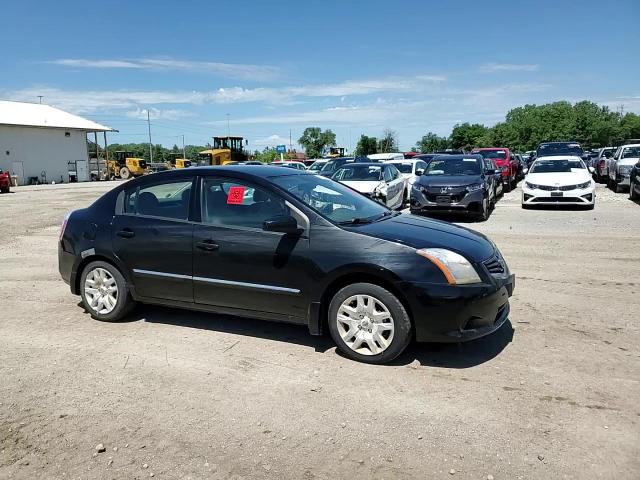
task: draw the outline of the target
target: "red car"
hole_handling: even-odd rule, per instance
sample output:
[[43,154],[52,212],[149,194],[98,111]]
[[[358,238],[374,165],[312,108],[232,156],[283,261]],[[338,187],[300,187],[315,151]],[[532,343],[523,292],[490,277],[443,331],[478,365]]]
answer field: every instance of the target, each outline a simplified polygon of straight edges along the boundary
[[517,185],[518,173],[518,160],[513,156],[511,154],[509,148],[494,147],[489,148],[479,148],[473,149],[471,153],[480,154],[484,158],[488,158],[492,159],[501,171],[503,187],[505,192],[509,192]]
[[4,171],[0,169],[0,193],[8,193],[10,190],[10,177],[9,172],[4,172]]

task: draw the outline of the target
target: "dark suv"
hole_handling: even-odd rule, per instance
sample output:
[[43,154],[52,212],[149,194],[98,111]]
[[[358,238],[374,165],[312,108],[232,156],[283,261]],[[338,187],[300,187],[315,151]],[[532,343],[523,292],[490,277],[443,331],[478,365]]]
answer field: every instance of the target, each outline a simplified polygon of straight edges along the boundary
[[412,186],[411,195],[411,213],[441,212],[462,212],[471,214],[480,220],[487,220],[496,201],[494,183],[495,170],[488,168],[482,156],[477,154],[470,155],[439,155],[433,158],[424,172]]

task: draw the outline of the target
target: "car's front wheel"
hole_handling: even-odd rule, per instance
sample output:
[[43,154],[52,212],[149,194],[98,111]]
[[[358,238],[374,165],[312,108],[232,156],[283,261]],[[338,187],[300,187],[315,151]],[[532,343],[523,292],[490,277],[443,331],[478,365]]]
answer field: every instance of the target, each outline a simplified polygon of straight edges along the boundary
[[403,305],[395,295],[380,286],[368,283],[356,283],[343,288],[335,294],[329,306],[328,317],[329,330],[340,351],[349,358],[368,363],[381,364],[391,361],[405,350],[411,339],[411,320]]
[[109,263],[101,261],[95,261],[88,264],[83,271],[80,282],[80,291],[84,308],[89,312],[94,319],[114,322],[120,320],[129,313],[134,305],[134,301],[126,287],[126,282],[119,270]]
[[630,185],[629,198],[632,200],[638,200],[638,196],[639,197],[636,191],[635,191],[637,187],[636,186],[635,182],[636,183],[633,179],[630,181]]

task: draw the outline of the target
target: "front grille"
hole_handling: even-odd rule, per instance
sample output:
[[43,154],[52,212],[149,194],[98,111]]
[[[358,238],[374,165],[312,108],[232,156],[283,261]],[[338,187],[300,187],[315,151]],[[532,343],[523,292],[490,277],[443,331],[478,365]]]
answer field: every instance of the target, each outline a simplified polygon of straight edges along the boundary
[[504,262],[498,254],[492,257],[484,262],[484,264],[488,271],[492,274],[503,274],[505,271],[505,267]]
[[552,186],[538,185],[538,189],[540,190],[547,191],[570,191],[575,189],[579,189],[577,183],[576,185],[556,186]]

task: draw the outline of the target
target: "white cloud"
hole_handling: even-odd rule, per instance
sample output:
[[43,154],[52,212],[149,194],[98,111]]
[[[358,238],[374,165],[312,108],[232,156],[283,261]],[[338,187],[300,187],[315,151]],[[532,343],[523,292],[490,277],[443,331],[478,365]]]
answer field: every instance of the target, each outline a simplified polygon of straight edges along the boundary
[[514,72],[520,71],[521,72],[530,72],[537,71],[541,67],[537,64],[519,64],[497,63],[487,63],[479,67],[479,71],[482,73]]
[[235,64],[216,62],[184,60],[169,58],[141,58],[139,59],[121,59],[103,60],[81,59],[58,59],[47,62],[52,64],[76,68],[109,69],[128,69],[149,70],[180,71],[211,73],[229,77],[251,80],[264,80],[276,78],[280,73],[280,69],[272,66],[245,64]]
[[108,90],[104,91],[84,90],[65,90],[49,87],[32,87],[15,91],[2,92],[2,96],[15,100],[32,101],[42,94],[46,103],[81,114],[91,113],[103,109],[116,109],[131,108],[140,105],[183,104],[187,105],[257,103],[264,103],[281,106],[294,104],[298,98],[344,97],[403,92],[418,92],[432,89],[440,85],[446,80],[442,76],[418,75],[406,79],[401,77],[391,77],[373,80],[349,81],[333,84],[306,85],[275,88],[257,88],[249,89],[241,87],[221,88],[211,91],[168,91],[146,90]]
[[[165,120],[178,120],[187,117],[193,116],[193,113],[188,111],[177,109],[160,109],[152,107],[148,109],[149,113],[149,118],[152,120],[164,119]],[[138,109],[125,112],[125,116],[131,118],[147,120],[147,109],[137,108]]]
[[255,147],[272,147],[278,145],[289,145],[289,139],[281,136],[277,134],[274,134],[267,137],[258,138],[252,141],[252,145]]

